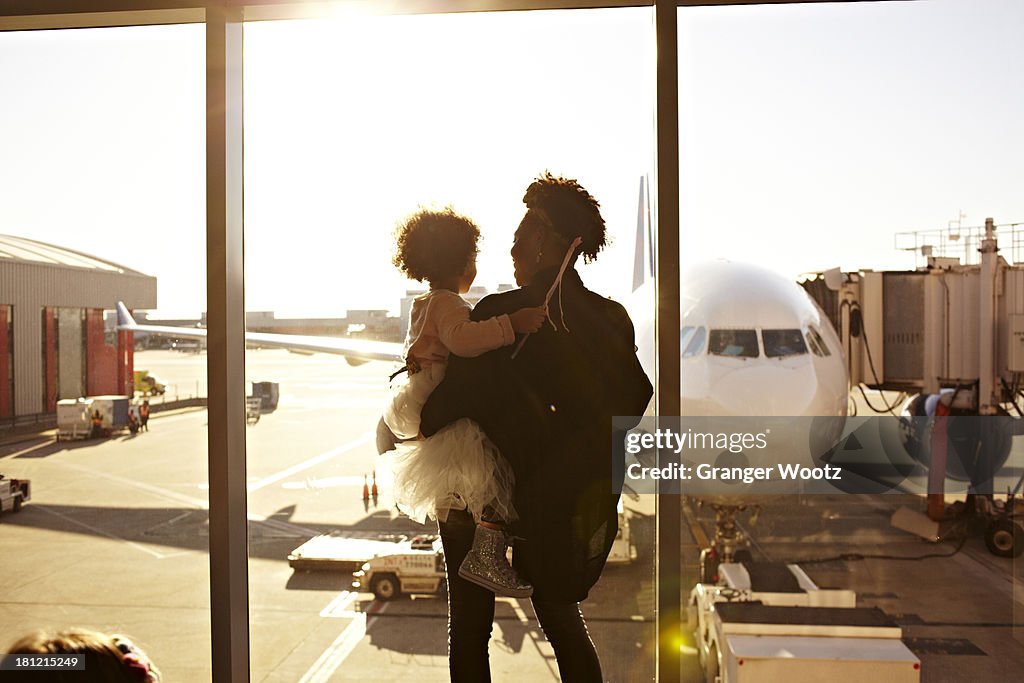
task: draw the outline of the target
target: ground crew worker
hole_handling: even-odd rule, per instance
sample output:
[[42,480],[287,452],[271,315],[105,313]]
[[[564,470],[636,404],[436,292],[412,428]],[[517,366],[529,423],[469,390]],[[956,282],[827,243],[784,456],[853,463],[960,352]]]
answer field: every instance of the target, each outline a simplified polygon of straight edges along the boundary
[[103,436],[103,419],[99,410],[95,410],[91,419],[92,425],[91,427],[90,438],[98,438]]

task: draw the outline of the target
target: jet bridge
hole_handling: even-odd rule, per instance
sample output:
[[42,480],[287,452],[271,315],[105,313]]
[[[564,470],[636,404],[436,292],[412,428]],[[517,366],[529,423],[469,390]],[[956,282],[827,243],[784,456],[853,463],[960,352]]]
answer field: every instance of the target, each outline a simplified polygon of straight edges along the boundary
[[[925,263],[915,271],[893,271],[825,272],[803,285],[829,316],[842,341],[851,382],[877,389],[933,394],[944,388],[957,389],[957,409],[983,415],[999,413],[1001,405],[1015,400],[1024,379],[1024,266],[1016,256],[1024,244],[1024,225],[996,225],[988,218],[983,228],[900,234],[908,242]],[[1000,249],[999,238],[1006,243],[1015,263],[1007,262]],[[962,247],[963,255],[952,255]]]

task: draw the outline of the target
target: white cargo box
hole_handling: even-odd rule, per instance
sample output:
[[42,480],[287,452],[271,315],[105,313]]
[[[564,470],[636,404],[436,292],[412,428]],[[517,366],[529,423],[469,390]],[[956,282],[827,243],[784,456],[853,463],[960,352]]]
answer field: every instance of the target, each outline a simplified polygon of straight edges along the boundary
[[777,606],[754,602],[720,602],[715,605],[714,625],[721,648],[720,676],[723,683],[767,683],[777,681],[827,681],[831,683],[860,683],[864,681],[884,681],[888,683],[918,683],[920,679],[920,660],[902,643],[902,629],[878,608]]
[[89,436],[91,428],[91,408],[92,402],[86,399],[79,398],[77,399],[62,399],[57,402],[57,439],[61,440],[85,438]]
[[920,662],[899,639],[883,638],[783,636],[726,635],[727,651],[723,653],[724,680],[742,683],[785,681],[827,681],[831,683],[861,683],[865,681],[883,681],[887,683],[918,683],[920,679]]

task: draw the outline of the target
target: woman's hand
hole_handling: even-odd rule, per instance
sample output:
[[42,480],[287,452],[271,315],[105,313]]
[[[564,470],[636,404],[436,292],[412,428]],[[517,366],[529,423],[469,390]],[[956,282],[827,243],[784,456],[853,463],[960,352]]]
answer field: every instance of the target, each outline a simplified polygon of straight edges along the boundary
[[534,307],[530,308],[522,308],[508,315],[513,329],[517,333],[529,333],[536,332],[541,326],[546,318],[546,314],[543,308],[539,307]]

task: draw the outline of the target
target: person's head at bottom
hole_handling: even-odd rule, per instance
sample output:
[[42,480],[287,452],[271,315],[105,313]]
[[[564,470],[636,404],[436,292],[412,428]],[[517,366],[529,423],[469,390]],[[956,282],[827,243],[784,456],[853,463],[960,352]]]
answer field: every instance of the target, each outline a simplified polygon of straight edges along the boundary
[[2,680],[44,683],[158,683],[161,679],[160,672],[144,652],[125,636],[116,634],[110,635],[83,628],[72,628],[56,632],[36,631],[20,638],[7,648],[8,656],[25,655],[31,656],[80,654],[85,656],[85,670],[7,670],[2,673]]

